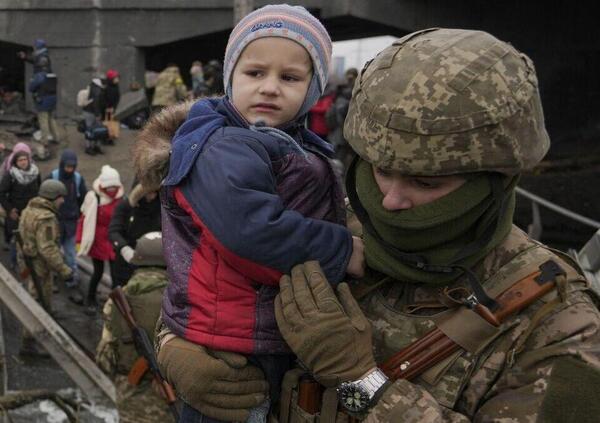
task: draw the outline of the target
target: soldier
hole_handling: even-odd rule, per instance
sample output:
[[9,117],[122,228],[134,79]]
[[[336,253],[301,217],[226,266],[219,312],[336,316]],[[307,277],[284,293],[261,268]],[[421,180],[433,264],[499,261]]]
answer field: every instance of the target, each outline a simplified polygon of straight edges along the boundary
[[[368,270],[366,277],[350,285],[340,283],[336,296],[316,262],[295,266],[290,277],[283,276],[275,306],[279,329],[299,361],[330,393],[337,388],[343,400],[339,407],[367,422],[464,422],[597,421],[596,392],[600,377],[600,314],[596,306],[598,299],[577,265],[568,257],[534,241],[512,224],[518,174],[537,165],[549,148],[534,66],[527,56],[483,31],[432,29],[409,34],[378,54],[362,71],[355,86],[343,133],[357,154],[347,174],[347,189],[351,206],[362,226]],[[158,338],[159,360],[163,373],[186,402],[213,419],[241,422],[264,397],[264,378],[240,356],[217,357],[212,351],[176,337],[163,327]],[[437,326],[461,346],[457,352],[412,380],[387,380],[377,366]],[[540,275],[542,280],[550,280],[554,289],[493,326],[469,307],[494,309],[494,298],[551,260],[564,271]],[[280,422],[315,420],[290,402],[297,396],[291,372],[283,386]],[[346,421],[331,396],[323,395],[320,422]]]
[[[117,405],[121,422],[164,422],[173,420],[165,403],[151,387],[152,378],[149,372],[137,387],[128,383],[127,376],[139,357],[131,340],[131,333],[124,320],[114,305],[112,299],[108,299],[103,308],[104,325],[101,339],[97,347],[96,361],[101,369],[114,378],[117,389]],[[168,281],[162,250],[162,238],[160,232],[150,232],[137,239],[131,263],[138,267],[123,289],[137,323],[152,337],[161,306],[162,295]]]
[[[58,274],[66,282],[70,282],[73,276],[72,270],[65,262],[60,250],[60,233],[57,214],[67,192],[63,183],[55,180],[46,180],[41,185],[37,197],[32,198],[21,214],[18,228],[20,241],[19,250],[30,273],[28,284],[28,289],[32,296],[40,301],[48,312],[52,314],[52,292],[54,275]],[[25,354],[29,353],[34,354],[41,352],[29,333],[24,332],[21,353]]]

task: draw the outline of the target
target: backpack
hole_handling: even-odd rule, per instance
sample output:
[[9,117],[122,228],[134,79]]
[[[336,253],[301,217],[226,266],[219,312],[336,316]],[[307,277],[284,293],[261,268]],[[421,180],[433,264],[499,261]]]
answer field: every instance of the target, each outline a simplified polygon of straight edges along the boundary
[[[75,171],[74,173],[75,175],[76,193],[76,197],[79,198],[80,196],[80,190],[81,180],[82,178],[79,172]],[[51,173],[51,178],[54,180],[59,180],[59,169],[54,169]]]
[[90,89],[89,84],[86,88],[79,90],[77,94],[76,101],[78,107],[85,107],[90,104],[93,100],[89,98],[90,93]]

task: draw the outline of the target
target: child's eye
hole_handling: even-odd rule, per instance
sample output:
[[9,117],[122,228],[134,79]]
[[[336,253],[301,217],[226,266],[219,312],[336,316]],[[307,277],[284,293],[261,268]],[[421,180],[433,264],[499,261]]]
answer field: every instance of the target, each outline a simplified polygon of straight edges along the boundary
[[252,77],[258,77],[262,75],[262,72],[257,70],[250,70],[245,72],[246,75]]
[[290,75],[284,74],[282,77],[283,80],[286,81],[291,82],[300,80],[299,79],[299,78],[293,75]]

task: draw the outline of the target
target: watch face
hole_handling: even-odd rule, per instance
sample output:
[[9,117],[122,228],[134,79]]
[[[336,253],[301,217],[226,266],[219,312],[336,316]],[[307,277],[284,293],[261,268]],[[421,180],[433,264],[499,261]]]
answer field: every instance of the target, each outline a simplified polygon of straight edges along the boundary
[[369,396],[366,390],[363,388],[353,384],[345,384],[340,387],[339,394],[340,403],[348,410],[352,412],[360,412],[366,409],[368,405],[369,400]]

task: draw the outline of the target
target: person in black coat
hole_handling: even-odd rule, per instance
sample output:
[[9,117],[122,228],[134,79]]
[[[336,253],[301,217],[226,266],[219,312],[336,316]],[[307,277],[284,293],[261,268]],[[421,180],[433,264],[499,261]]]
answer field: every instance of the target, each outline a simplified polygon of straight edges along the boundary
[[136,184],[128,197],[123,197],[115,209],[109,227],[109,239],[116,254],[116,259],[114,263],[114,277],[118,279],[112,282],[114,286],[126,284],[136,267],[129,263],[133,255],[137,239],[148,232],[161,231],[160,202],[157,191],[146,191],[140,184]]
[[104,103],[105,108],[104,115],[104,119],[108,119],[109,115],[113,115],[117,108],[120,100],[120,96],[119,81],[120,79],[118,71],[111,69],[106,72],[105,85],[105,99]]
[[38,195],[38,191],[41,183],[41,179],[38,167],[32,161],[30,147],[23,143],[18,143],[13,150],[13,154],[9,157],[6,170],[0,182],[0,203],[6,212],[4,229],[5,243],[10,244],[11,256],[11,264],[14,268],[16,264],[16,251],[13,240],[13,231],[18,228],[19,218],[22,211],[27,205],[30,200]]

